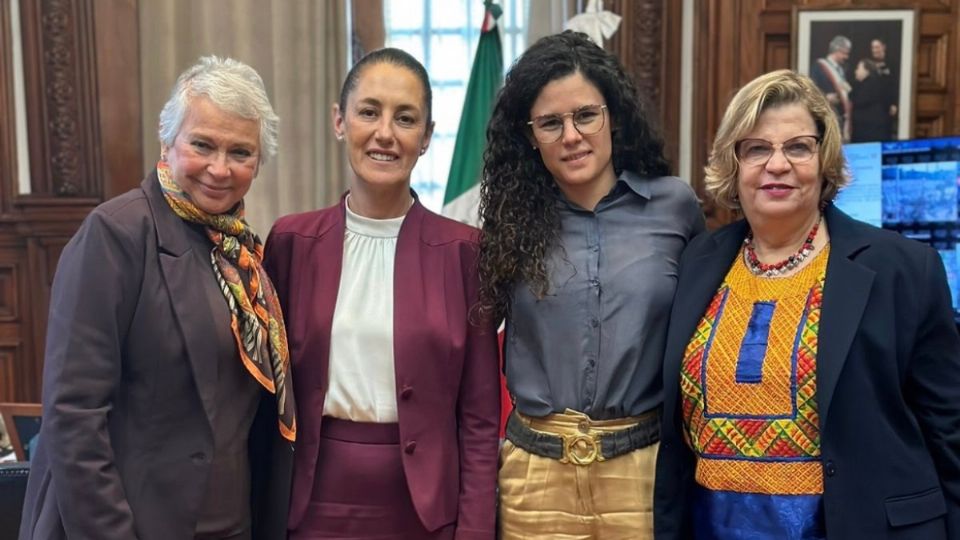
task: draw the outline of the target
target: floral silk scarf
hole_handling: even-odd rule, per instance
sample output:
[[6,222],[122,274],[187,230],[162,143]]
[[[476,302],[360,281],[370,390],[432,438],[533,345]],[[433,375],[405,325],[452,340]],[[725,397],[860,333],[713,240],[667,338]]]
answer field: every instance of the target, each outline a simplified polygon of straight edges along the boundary
[[162,161],[157,164],[157,173],[165,199],[175,214],[185,221],[204,225],[207,235],[214,245],[210,255],[214,273],[231,313],[231,326],[243,365],[261,385],[276,396],[280,434],[292,443],[296,436],[295,406],[290,381],[290,365],[286,333],[280,304],[273,286],[262,266],[263,244],[245,221],[242,201],[232,213],[210,215],[199,209],[173,179],[168,164]]

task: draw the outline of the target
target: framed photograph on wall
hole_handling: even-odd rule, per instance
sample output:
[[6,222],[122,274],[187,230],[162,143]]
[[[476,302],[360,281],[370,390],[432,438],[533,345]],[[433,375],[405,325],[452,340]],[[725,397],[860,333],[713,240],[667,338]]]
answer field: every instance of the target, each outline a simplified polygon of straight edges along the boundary
[[914,54],[916,50],[917,18],[914,9],[858,9],[820,10],[795,8],[793,12],[793,28],[795,59],[794,68],[799,72],[810,76],[827,97],[836,112],[845,142],[865,142],[903,139],[911,137],[913,113]]

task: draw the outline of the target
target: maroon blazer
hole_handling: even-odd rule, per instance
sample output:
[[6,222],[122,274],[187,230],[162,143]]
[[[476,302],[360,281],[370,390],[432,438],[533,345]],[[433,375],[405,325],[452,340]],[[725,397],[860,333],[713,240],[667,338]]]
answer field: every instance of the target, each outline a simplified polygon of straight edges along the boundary
[[[470,314],[478,299],[477,230],[427,211],[417,200],[409,211],[399,233],[394,272],[394,349],[399,424],[404,470],[419,518],[429,531],[456,522],[457,539],[494,539],[495,529],[499,407],[499,383],[496,329],[489,325],[472,324]],[[274,282],[284,309],[291,355],[299,427],[294,460],[294,475],[288,526],[295,529],[304,518],[314,482],[324,400],[328,384],[328,367],[332,322],[339,287],[345,231],[345,198],[338,206],[282,218],[274,225],[266,244],[265,265]]]

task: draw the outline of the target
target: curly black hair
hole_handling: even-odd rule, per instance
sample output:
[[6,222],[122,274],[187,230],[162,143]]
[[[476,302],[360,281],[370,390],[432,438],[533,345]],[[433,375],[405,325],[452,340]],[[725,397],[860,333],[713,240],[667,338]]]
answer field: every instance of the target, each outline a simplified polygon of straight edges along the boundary
[[525,52],[511,68],[496,102],[488,128],[481,187],[480,214],[483,221],[479,265],[481,278],[480,313],[498,320],[508,316],[513,288],[517,282],[525,282],[537,298],[543,298],[550,289],[545,260],[548,250],[559,240],[560,224],[556,201],[560,195],[559,188],[532,144],[528,124],[531,108],[544,86],[553,81],[578,73],[598,88],[606,100],[612,131],[612,159],[616,175],[627,169],[643,176],[660,176],[669,174],[669,166],[663,155],[663,142],[647,121],[636,87],[616,57],[594,44],[585,34],[567,31],[540,39]]

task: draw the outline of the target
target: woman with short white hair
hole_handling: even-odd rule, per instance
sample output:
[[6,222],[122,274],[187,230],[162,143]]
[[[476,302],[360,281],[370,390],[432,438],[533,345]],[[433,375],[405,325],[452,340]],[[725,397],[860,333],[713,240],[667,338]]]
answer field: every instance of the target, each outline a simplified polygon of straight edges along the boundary
[[160,160],[140,186],[95,208],[63,251],[53,283],[44,370],[42,430],[30,477],[19,539],[220,539],[283,538],[289,476],[270,469],[275,458],[289,456],[296,433],[285,327],[274,289],[261,264],[263,244],[245,222],[243,200],[263,162],[276,153],[278,121],[257,71],[239,61],[206,56],[180,76],[159,119]]

